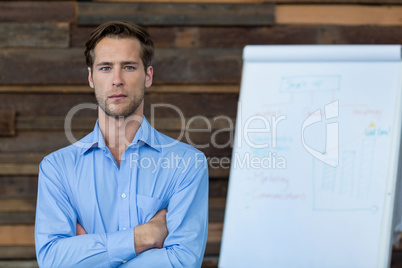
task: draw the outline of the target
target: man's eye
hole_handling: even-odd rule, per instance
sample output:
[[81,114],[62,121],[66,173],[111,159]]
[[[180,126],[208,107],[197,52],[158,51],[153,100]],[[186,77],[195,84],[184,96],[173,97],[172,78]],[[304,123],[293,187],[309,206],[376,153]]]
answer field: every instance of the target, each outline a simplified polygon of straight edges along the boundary
[[130,71],[135,70],[135,67],[133,66],[125,66],[125,69]]
[[112,69],[109,67],[103,67],[99,69],[102,71],[109,71]]

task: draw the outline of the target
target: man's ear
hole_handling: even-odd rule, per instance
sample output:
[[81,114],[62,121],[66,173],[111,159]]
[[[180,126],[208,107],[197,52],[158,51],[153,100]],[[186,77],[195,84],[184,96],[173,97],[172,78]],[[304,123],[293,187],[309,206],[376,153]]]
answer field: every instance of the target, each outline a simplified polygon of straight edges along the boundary
[[92,77],[91,67],[88,67],[88,81],[91,88],[94,88],[94,85]]
[[148,88],[152,85],[153,79],[153,68],[154,67],[151,66],[147,67],[146,78],[145,83],[145,87]]

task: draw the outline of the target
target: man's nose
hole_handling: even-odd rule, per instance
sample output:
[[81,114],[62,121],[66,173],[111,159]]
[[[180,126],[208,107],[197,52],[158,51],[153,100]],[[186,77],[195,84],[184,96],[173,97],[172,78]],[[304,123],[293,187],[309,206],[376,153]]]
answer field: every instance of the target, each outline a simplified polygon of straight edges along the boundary
[[120,86],[124,85],[124,82],[122,76],[122,70],[118,69],[115,69],[113,75],[113,86],[119,87]]

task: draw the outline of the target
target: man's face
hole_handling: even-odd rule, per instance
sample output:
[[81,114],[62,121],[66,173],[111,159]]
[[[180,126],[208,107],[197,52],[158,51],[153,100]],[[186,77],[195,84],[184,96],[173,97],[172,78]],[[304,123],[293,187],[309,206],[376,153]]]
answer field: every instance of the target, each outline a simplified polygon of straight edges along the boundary
[[132,115],[135,111],[137,115],[142,115],[142,111],[137,110],[143,102],[145,88],[151,87],[152,82],[153,70],[150,65],[145,73],[143,63],[140,54],[141,49],[140,42],[134,38],[112,38],[104,37],[96,46],[94,50],[95,54],[92,75],[91,68],[88,68],[89,74],[88,80],[91,87],[95,89],[95,95],[98,103],[101,109],[106,115],[114,117],[126,117]]

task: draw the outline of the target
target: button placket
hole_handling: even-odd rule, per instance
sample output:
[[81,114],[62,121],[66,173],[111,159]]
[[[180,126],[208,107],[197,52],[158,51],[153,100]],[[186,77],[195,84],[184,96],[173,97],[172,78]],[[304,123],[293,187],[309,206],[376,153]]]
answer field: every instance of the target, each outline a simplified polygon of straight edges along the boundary
[[126,162],[125,160],[121,160],[120,167],[118,179],[118,185],[119,185],[118,189],[120,197],[119,200],[119,230],[126,230],[130,225],[130,215],[129,211],[130,209],[129,198],[130,181],[130,177],[127,171]]

